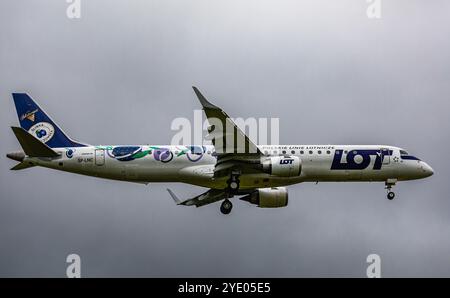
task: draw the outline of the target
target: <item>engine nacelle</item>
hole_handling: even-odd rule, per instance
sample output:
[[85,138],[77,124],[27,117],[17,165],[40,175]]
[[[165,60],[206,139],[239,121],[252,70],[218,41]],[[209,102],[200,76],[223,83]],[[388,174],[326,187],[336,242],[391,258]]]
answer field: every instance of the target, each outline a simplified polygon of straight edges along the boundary
[[263,167],[263,171],[271,175],[283,177],[291,177],[300,176],[302,167],[301,159],[296,156],[273,156],[271,157],[264,157],[261,161]]
[[240,199],[248,202],[252,204],[258,205],[258,207],[265,208],[275,208],[284,207],[288,205],[288,190],[284,187],[276,187],[272,188],[261,188],[250,194]]

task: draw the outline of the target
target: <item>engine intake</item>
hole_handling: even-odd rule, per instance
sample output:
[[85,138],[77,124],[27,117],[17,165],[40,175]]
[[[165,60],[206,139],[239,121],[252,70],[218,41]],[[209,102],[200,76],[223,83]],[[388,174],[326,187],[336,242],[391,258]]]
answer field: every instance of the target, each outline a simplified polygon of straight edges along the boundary
[[256,205],[261,208],[275,208],[284,207],[288,205],[288,190],[284,187],[274,187],[272,188],[261,188],[250,194],[244,197],[240,198],[240,199]]
[[283,177],[291,177],[300,176],[302,167],[301,159],[296,156],[273,156],[271,157],[264,157],[261,161],[263,167],[263,171],[271,175]]

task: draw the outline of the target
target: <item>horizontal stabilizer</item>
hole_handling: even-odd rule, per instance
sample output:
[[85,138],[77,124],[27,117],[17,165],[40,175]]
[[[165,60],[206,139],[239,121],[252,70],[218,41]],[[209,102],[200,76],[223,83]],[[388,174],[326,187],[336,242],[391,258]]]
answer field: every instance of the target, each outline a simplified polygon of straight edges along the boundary
[[11,170],[20,170],[36,166],[27,162],[22,162],[20,163],[19,163],[15,166],[10,169]]
[[45,144],[40,141],[26,131],[20,127],[11,127],[14,133],[26,155],[33,157],[56,157],[60,155]]

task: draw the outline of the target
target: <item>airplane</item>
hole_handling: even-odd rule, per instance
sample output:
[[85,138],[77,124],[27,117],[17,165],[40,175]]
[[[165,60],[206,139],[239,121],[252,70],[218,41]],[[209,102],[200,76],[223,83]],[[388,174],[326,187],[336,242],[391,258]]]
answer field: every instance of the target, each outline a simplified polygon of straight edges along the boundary
[[433,170],[428,164],[399,147],[381,145],[255,145],[222,109],[208,101],[197,88],[193,87],[210,125],[208,130],[212,145],[193,145],[185,146],[163,145],[102,145],[94,146],[73,140],[52,120],[32,98],[25,93],[12,93],[20,124],[20,128],[13,125],[12,129],[23,150],[8,153],[7,158],[20,162],[10,170],[19,170],[39,166],[89,176],[147,184],[153,182],[180,182],[210,188],[205,192],[190,199],[182,200],[171,190],[167,189],[170,195],[177,205],[192,206],[198,207],[221,201],[220,211],[224,214],[229,214],[233,206],[230,199],[236,197],[262,208],[275,208],[288,206],[288,192],[285,186],[305,182],[349,182],[353,181],[384,182],[388,199],[393,200],[396,194],[391,189],[397,182],[425,178],[434,174]]

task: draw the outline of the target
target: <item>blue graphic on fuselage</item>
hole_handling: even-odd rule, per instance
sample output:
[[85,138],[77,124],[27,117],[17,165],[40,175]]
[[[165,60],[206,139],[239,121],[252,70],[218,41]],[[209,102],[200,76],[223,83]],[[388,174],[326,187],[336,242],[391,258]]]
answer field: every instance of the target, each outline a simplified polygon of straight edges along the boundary
[[188,151],[186,154],[187,157],[190,161],[195,162],[200,160],[205,152],[206,152],[206,147],[204,146],[200,146],[190,145],[192,146],[187,146],[185,147],[189,150]]
[[139,146],[119,146],[121,147],[116,147],[112,150],[112,154],[117,160],[122,161],[127,161],[134,160],[134,159],[133,155],[141,151],[143,149]]
[[[380,170],[385,156],[391,156],[393,152],[392,150],[350,150],[346,156],[346,162],[344,163],[341,162],[343,153],[344,150],[337,149],[335,152],[334,158],[331,166],[331,170],[361,170],[366,169],[369,165],[371,161],[371,156],[376,156],[373,168],[375,170]],[[355,159],[356,156],[362,156],[362,162],[356,162]]]
[[68,158],[72,158],[74,153],[74,149],[69,149],[66,151],[66,155]]
[[173,154],[170,150],[169,148],[165,148],[161,147],[159,148],[154,150],[153,153],[155,160],[160,161],[164,163],[170,162],[173,158]]

